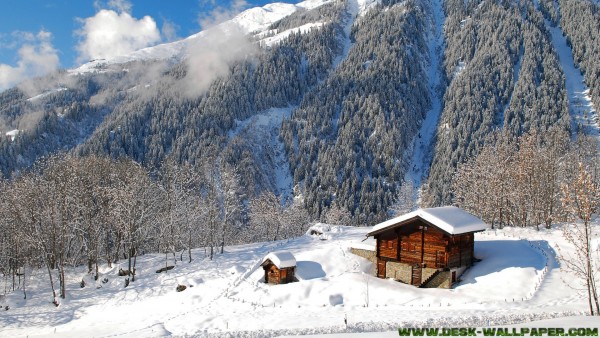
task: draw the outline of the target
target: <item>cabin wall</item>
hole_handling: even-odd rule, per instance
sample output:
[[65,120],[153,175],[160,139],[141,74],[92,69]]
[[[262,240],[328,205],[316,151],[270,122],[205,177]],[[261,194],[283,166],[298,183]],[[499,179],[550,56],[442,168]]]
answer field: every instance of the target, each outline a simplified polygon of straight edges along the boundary
[[471,266],[473,261],[474,255],[474,234],[472,233],[454,236],[453,240],[449,243],[448,258],[448,267],[452,268],[464,266]]
[[265,271],[265,279],[266,283],[277,284],[281,283],[280,282],[280,270],[274,265],[269,265]]
[[423,263],[425,267],[436,268],[451,268],[471,265],[474,257],[474,237],[473,233],[465,234],[451,237],[439,230],[431,226],[426,225],[428,230],[422,231],[414,227],[412,233],[405,230],[401,231],[390,230],[377,236],[377,258],[409,264],[419,264]]
[[397,234],[393,231],[389,231],[381,234],[377,239],[377,256],[381,258],[397,259],[398,255],[398,238]]
[[424,232],[424,239],[423,262],[426,267],[433,268],[442,268],[447,266],[447,259],[446,250],[450,237],[439,230],[429,225]]
[[400,232],[400,262],[411,264],[419,264],[421,263],[423,243],[421,231],[417,227],[412,233]]
[[443,268],[448,266],[448,260],[447,247],[452,238],[430,224],[417,220],[411,223],[403,225],[398,228],[389,230],[376,236],[377,242],[377,257],[388,259],[408,264],[419,264],[423,263],[425,267],[438,268]]
[[285,269],[286,271],[286,275],[287,275],[285,280],[282,280],[282,283],[290,283],[294,282],[295,278],[295,267],[290,267]]

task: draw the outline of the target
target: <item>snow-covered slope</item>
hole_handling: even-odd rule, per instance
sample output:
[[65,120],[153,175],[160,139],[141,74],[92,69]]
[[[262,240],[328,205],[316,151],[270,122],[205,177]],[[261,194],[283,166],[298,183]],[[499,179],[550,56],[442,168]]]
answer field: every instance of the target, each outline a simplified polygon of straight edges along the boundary
[[[233,26],[240,28],[244,34],[259,34],[263,32],[272,24],[302,9],[307,10],[313,9],[333,1],[334,0],[307,0],[296,4],[278,3],[268,4],[262,7],[257,7],[246,10],[229,20],[219,24],[217,28],[227,32]],[[135,51],[129,54],[106,59],[93,60],[77,68],[70,71],[73,74],[99,71],[109,65],[120,64],[138,60],[165,60],[174,58],[176,59],[184,57],[188,48],[208,33],[205,30],[181,40],[150,47]],[[299,32],[305,32],[309,27],[304,27],[297,30]],[[280,39],[274,39],[267,41],[267,44],[271,44]],[[286,33],[289,35],[291,31]]]
[[293,179],[290,168],[289,163],[285,154],[284,146],[279,137],[279,132],[283,119],[289,118],[290,114],[294,107],[287,107],[285,108],[272,108],[268,110],[257,114],[243,121],[236,121],[236,127],[228,133],[229,139],[232,139],[237,136],[241,136],[252,149],[254,155],[262,159],[261,164],[262,173],[271,173],[275,175],[263,179],[269,183],[272,190],[284,200],[292,197]]
[[[568,45],[567,40],[560,26],[553,26],[546,18],[545,25],[551,36],[553,46],[558,56],[562,70],[565,76],[565,82],[568,95],[569,105],[569,109],[572,119],[572,131],[574,135],[581,131],[585,134],[596,138],[600,148],[600,128],[598,114],[592,102],[590,95],[590,91],[585,82],[584,77],[579,69],[575,65],[572,49]],[[539,8],[539,1],[535,0],[534,3]]]
[[[413,190],[413,199],[420,203],[421,186],[428,173],[432,155],[432,149],[436,131],[442,111],[442,100],[441,76],[444,45],[443,27],[445,19],[442,4],[442,0],[432,0],[430,9],[432,18],[428,43],[429,55],[428,76],[430,93],[432,100],[431,108],[427,113],[421,125],[419,132],[412,142],[412,158],[410,166],[405,175],[404,182],[412,184]],[[457,69],[456,76],[461,72]]]
[[[27,271],[27,300],[19,290],[0,300],[0,306],[10,306],[0,317],[0,336],[55,336],[70,337],[93,336],[152,337],[170,335],[216,336],[226,334],[234,336],[273,336],[285,334],[377,331],[390,331],[402,327],[454,327],[500,325],[571,315],[581,315],[586,308],[585,299],[572,288],[578,283],[559,268],[556,257],[556,246],[569,250],[561,235],[560,229],[537,231],[533,229],[503,229],[476,234],[475,254],[480,260],[462,276],[462,281],[452,289],[420,289],[391,280],[380,279],[373,276],[374,266],[367,260],[350,253],[350,246],[373,247],[373,239],[362,242],[370,228],[330,226],[326,237],[307,235],[293,240],[253,244],[226,248],[225,254],[219,255],[212,261],[204,257],[204,249],[194,250],[192,263],[178,261],[174,269],[161,273],[154,272],[165,265],[165,255],[151,254],[139,257],[136,281],[124,288],[124,277],[117,276],[119,263],[110,268],[104,266],[98,282],[93,280],[84,267],[68,270],[67,299],[56,309],[50,302],[50,293],[43,271]],[[285,285],[268,285],[263,282],[264,273],[259,265],[268,253],[281,250],[290,251],[296,257],[298,282]],[[175,292],[178,285],[188,286],[183,292]]]
[[590,90],[585,83],[584,78],[579,69],[575,67],[574,59],[571,48],[567,44],[566,39],[560,27],[552,27],[546,19],[546,24],[551,34],[554,47],[557,52],[565,76],[566,88],[568,92],[569,104],[569,109],[571,113],[574,127],[572,131],[576,132],[580,128],[587,135],[593,136],[598,139],[600,146],[600,130],[598,122],[598,115],[590,97]]

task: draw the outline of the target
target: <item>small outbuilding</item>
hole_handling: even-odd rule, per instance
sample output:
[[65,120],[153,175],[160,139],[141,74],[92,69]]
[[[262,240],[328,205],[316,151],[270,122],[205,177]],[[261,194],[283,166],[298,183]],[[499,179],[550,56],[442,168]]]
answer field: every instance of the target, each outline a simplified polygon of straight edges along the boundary
[[376,225],[367,235],[376,238],[376,258],[377,276],[381,278],[390,278],[419,287],[435,287],[450,288],[452,283],[456,281],[459,275],[475,261],[474,252],[474,233],[482,231],[488,228],[487,224],[478,218],[459,208],[451,206],[434,208],[420,209]]
[[261,265],[264,270],[264,277],[265,283],[276,284],[283,284],[290,283],[295,281],[296,259],[290,252],[286,251],[271,252],[264,258]]

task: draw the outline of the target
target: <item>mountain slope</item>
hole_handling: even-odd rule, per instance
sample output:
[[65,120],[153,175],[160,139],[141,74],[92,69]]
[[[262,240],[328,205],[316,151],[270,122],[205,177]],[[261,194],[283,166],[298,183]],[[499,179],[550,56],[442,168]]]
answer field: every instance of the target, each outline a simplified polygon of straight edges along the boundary
[[408,164],[404,154],[416,133],[431,102],[428,92],[427,62],[428,56],[426,37],[428,30],[427,15],[419,5],[419,0],[392,4],[389,8],[377,7],[358,20],[352,31],[353,44],[346,58],[325,81],[306,95],[298,109],[293,112],[291,119],[284,124],[282,133],[294,172],[294,181],[304,186],[307,206],[312,213],[320,214],[333,207],[351,211],[359,223],[367,223],[384,218],[388,207],[393,203],[397,189]]
[[507,2],[503,4],[483,1],[470,3],[466,6],[459,0],[445,1],[447,15],[446,28],[445,73],[449,81],[444,100],[444,107],[437,133],[437,140],[428,182],[427,205],[441,205],[451,203],[453,175],[458,164],[477,154],[478,150],[493,131],[503,129],[514,137],[533,129],[546,130],[554,128],[568,129],[570,124],[567,95],[564,82],[564,76],[550,38],[545,29],[543,18],[529,2]]
[[[76,69],[45,76],[0,93],[0,130],[11,133],[0,141],[0,169],[7,178],[32,165],[38,158],[58,151],[131,158],[149,168],[157,168],[167,159],[199,165],[222,159],[236,169],[248,200],[268,191],[301,197],[313,218],[350,217],[355,224],[369,224],[387,217],[391,207],[401,204],[406,197],[400,191],[404,182],[410,182],[416,192],[424,186],[423,203],[429,205],[451,204],[453,175],[458,165],[476,154],[491,134],[500,129],[515,137],[532,130],[572,129],[569,112],[574,106],[570,73],[563,70],[565,59],[556,52],[569,52],[564,48],[557,48],[541,13],[552,22],[560,22],[575,55],[573,63],[581,66],[591,99],[595,103],[595,55],[591,44],[596,37],[585,38],[573,21],[580,12],[591,26],[597,5],[587,0],[566,3],[548,0],[540,1],[540,10],[530,1],[380,0],[308,0],[295,5],[277,3],[247,10],[231,20],[177,42],[152,47],[108,60],[95,60]],[[241,125],[270,115],[274,120],[256,129],[236,132]],[[595,113],[592,105],[584,113],[592,126]]]

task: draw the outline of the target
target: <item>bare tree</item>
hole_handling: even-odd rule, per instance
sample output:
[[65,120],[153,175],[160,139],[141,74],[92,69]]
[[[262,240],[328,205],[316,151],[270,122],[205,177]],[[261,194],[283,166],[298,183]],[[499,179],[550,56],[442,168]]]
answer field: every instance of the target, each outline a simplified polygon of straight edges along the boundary
[[327,211],[324,215],[324,219],[325,223],[331,224],[344,225],[349,225],[352,220],[352,216],[348,210],[339,207],[336,203],[332,203],[331,207]]
[[123,240],[124,252],[128,261],[128,272],[132,276],[131,281],[135,281],[135,267],[139,251],[148,240],[148,233],[157,220],[157,205],[160,201],[157,198],[157,188],[155,183],[150,180],[145,170],[135,163],[127,161],[121,161],[119,164],[119,174],[123,180],[123,186],[114,186],[112,199],[113,203],[112,212],[113,219],[119,232],[123,235]]
[[392,209],[393,214],[396,216],[402,215],[408,213],[417,209],[418,207],[416,200],[417,195],[415,189],[414,184],[412,180],[404,181],[399,190],[396,202],[393,206]]
[[563,197],[562,202],[573,223],[563,225],[563,235],[567,242],[573,246],[575,250],[572,254],[559,250],[560,258],[564,265],[566,270],[582,281],[586,288],[590,313],[592,315],[600,315],[600,310],[597,289],[597,276],[599,267],[596,259],[597,253],[592,246],[593,228],[591,223],[593,215],[598,212],[600,200],[600,189],[598,182],[594,180],[592,174],[580,163],[576,180],[570,184],[562,186]]
[[220,174],[220,182],[218,192],[221,209],[222,219],[220,233],[220,246],[221,254],[223,254],[226,242],[231,240],[234,235],[234,229],[237,222],[238,224],[241,218],[242,204],[242,196],[241,187],[239,186],[240,176],[238,172],[231,166],[225,162],[222,163]]
[[263,240],[271,240],[275,241],[279,239],[283,218],[283,209],[277,196],[273,192],[267,191],[250,201],[250,215],[253,231],[258,241]]

